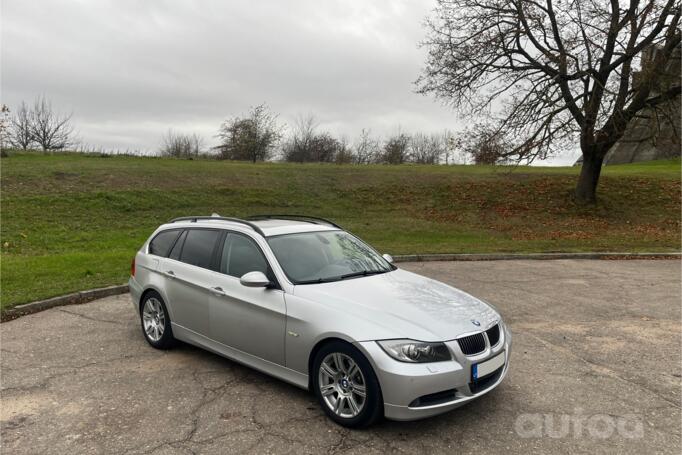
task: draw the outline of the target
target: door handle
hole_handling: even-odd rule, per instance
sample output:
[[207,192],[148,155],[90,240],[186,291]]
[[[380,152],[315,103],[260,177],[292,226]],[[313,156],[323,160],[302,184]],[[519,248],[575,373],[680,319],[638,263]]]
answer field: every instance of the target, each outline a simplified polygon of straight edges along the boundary
[[211,290],[214,294],[221,296],[225,296],[226,294],[224,290],[220,287],[212,287]]
[[165,272],[165,275],[170,278],[175,278],[175,273],[171,270]]

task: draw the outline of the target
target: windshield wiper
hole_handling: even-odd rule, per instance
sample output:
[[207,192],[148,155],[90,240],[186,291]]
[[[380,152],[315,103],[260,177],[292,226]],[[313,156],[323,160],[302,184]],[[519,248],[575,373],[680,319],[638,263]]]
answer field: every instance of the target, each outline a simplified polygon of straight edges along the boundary
[[324,283],[338,281],[342,278],[339,277],[333,277],[329,278],[318,278],[310,280],[298,281],[294,284],[311,284]]
[[354,272],[338,276],[332,277],[322,278],[318,278],[310,280],[299,281],[294,284],[303,284],[313,284],[333,282],[355,277],[365,276],[386,273],[389,271],[387,270],[379,270],[373,271],[366,270],[359,272]]
[[363,270],[365,271],[358,272],[354,272],[342,275],[338,278],[342,280],[348,278],[378,274],[386,273],[388,271],[384,270],[373,270],[375,271]]

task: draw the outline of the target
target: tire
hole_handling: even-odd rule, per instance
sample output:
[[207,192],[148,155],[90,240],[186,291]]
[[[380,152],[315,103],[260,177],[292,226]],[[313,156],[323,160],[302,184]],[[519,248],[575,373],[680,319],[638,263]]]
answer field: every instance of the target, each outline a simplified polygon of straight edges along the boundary
[[323,346],[317,353],[313,361],[312,382],[313,389],[320,405],[326,414],[334,421],[343,426],[353,428],[363,428],[371,425],[383,416],[383,401],[379,384],[375,374],[369,362],[359,350],[347,343],[339,341],[333,341]]
[[154,348],[164,350],[171,348],[174,344],[170,318],[165,303],[160,295],[154,291],[150,291],[145,296],[140,305],[140,321],[143,334],[148,343]]

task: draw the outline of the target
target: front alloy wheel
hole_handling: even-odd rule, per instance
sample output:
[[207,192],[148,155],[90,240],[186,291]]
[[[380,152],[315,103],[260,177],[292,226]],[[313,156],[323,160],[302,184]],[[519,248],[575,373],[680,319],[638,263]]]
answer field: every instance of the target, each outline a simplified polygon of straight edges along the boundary
[[321,395],[327,406],[338,416],[344,418],[353,418],[360,414],[365,405],[366,393],[366,384],[363,374],[355,361],[346,354],[338,353],[333,353],[326,356],[320,365],[318,381]]
[[320,404],[327,415],[336,422],[346,427],[364,427],[370,425],[383,415],[383,402],[379,385],[376,377],[369,362],[361,352],[350,344],[339,341],[333,341],[323,346],[316,354],[313,364],[312,386]]

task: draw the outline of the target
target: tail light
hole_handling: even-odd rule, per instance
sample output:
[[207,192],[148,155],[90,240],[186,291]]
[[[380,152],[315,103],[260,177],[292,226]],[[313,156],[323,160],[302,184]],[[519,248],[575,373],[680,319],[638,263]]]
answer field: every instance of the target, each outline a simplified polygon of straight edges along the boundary
[[135,257],[133,257],[131,264],[131,276],[135,277]]

